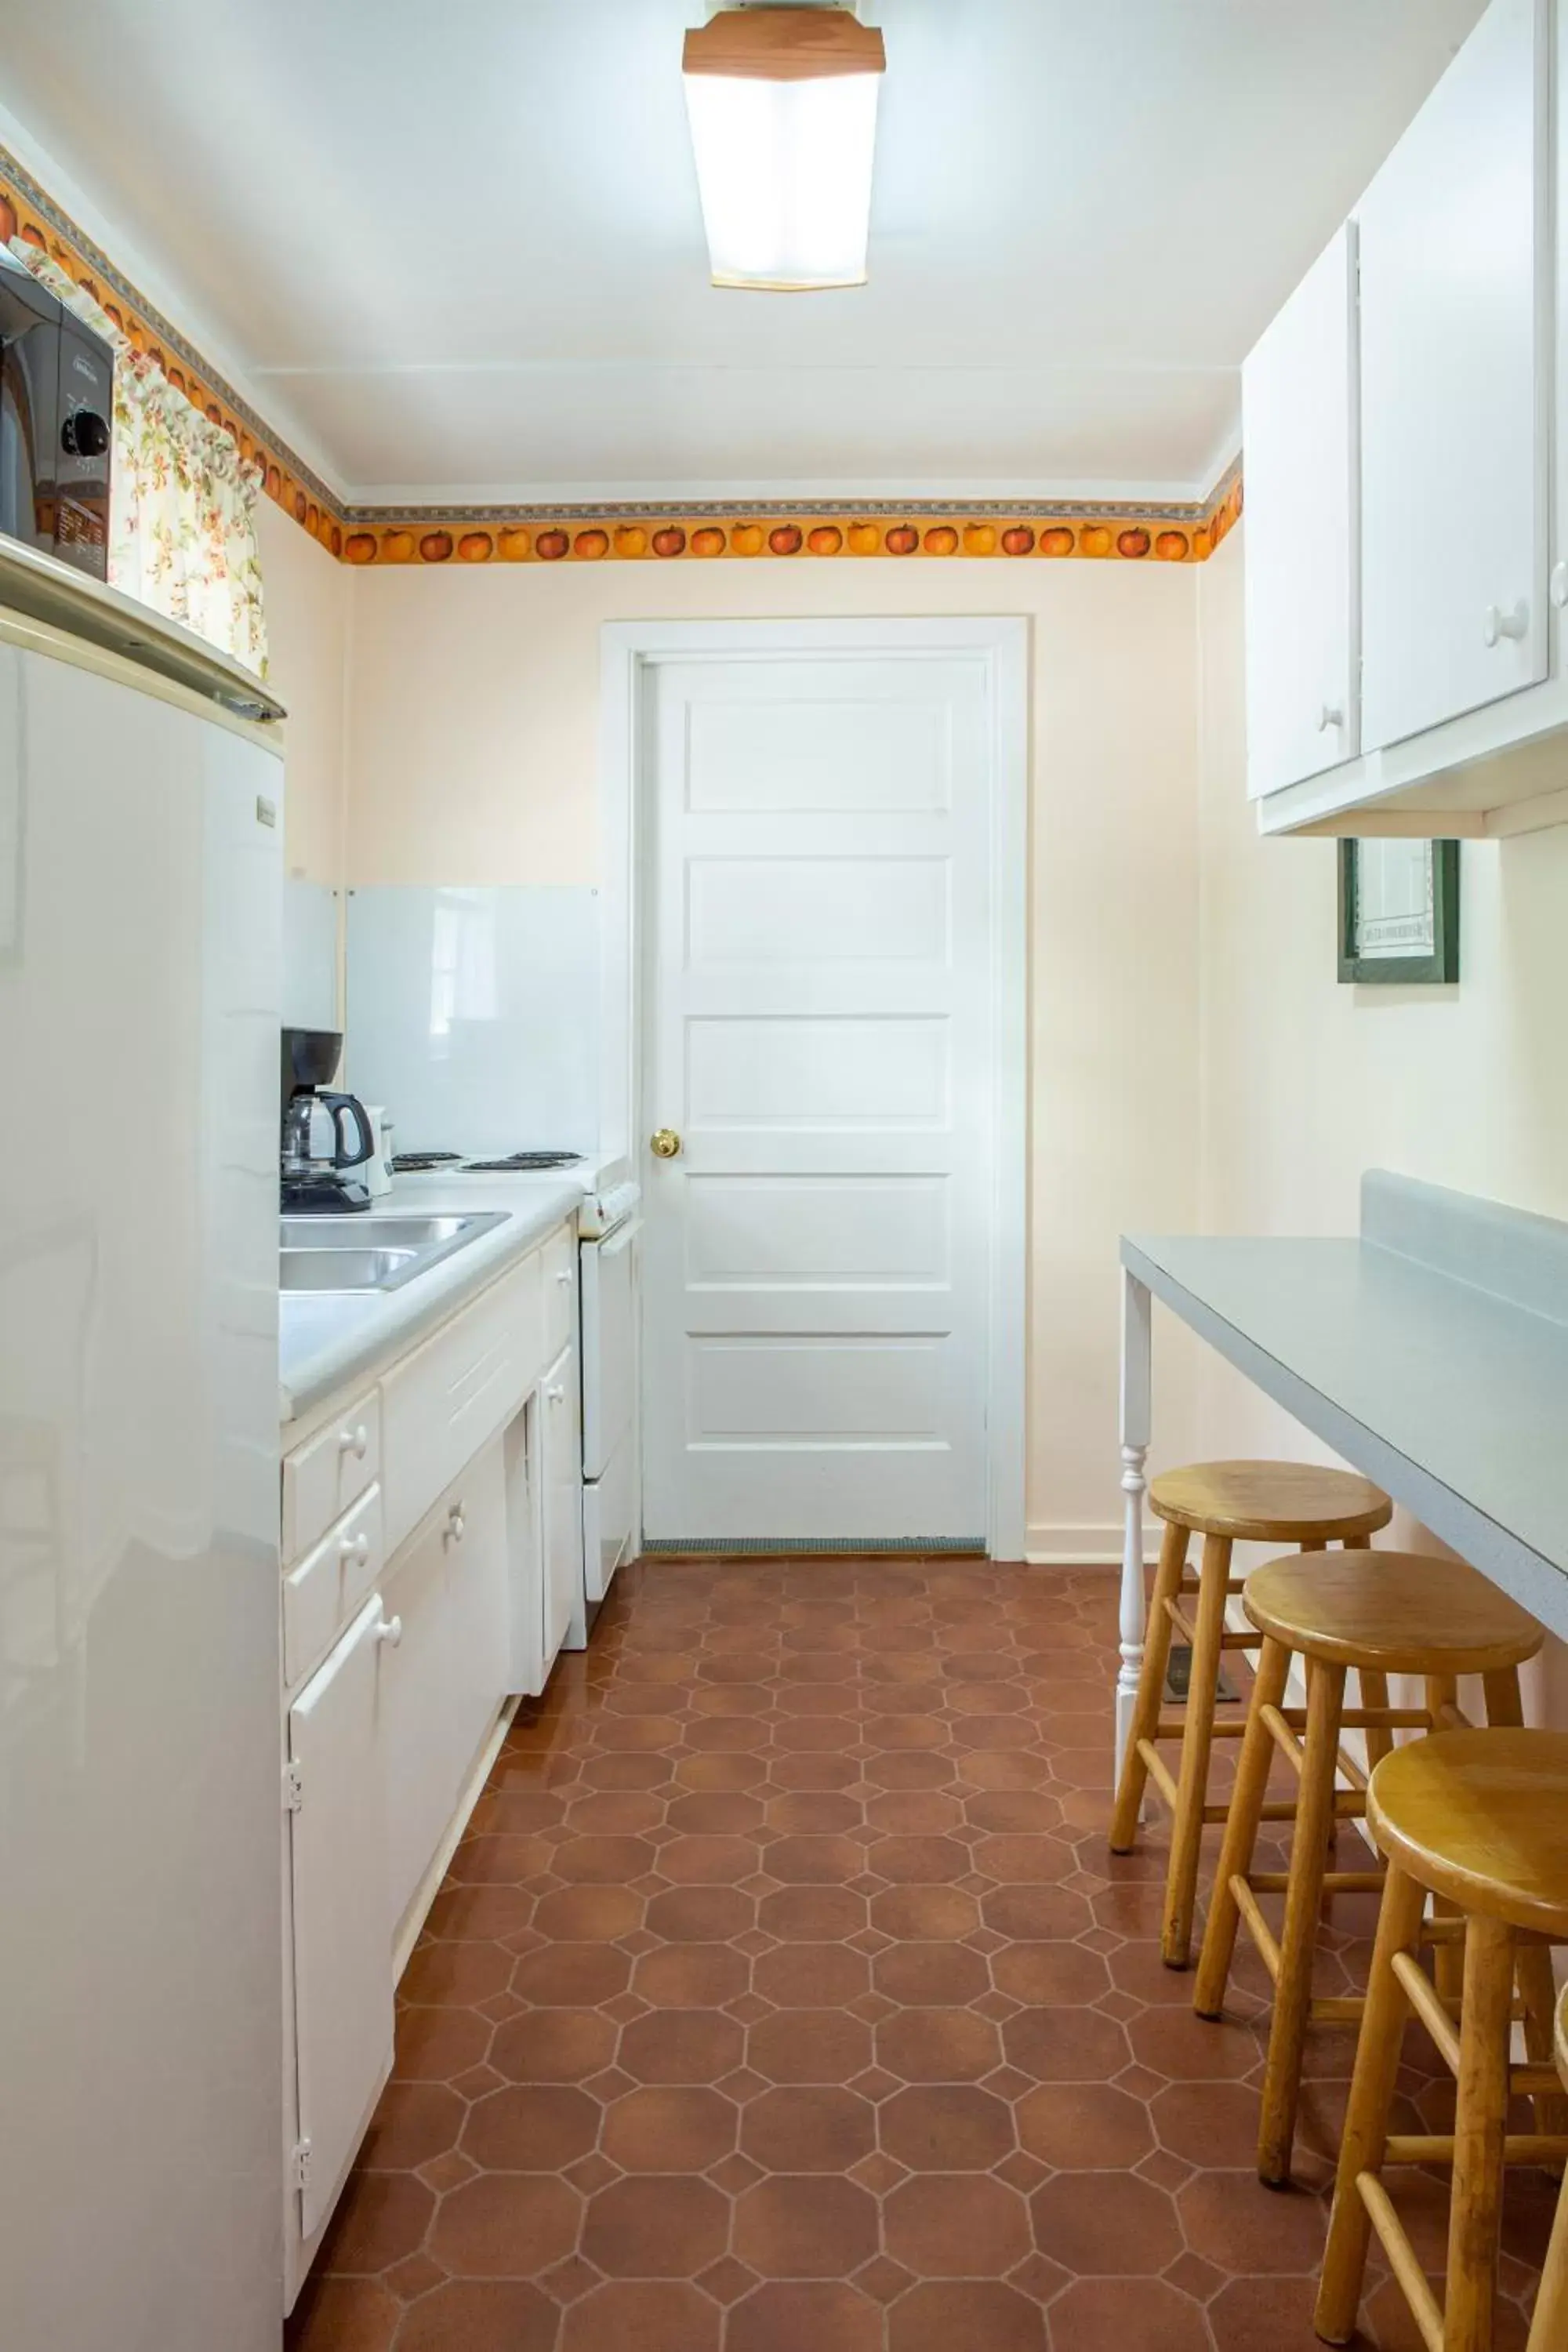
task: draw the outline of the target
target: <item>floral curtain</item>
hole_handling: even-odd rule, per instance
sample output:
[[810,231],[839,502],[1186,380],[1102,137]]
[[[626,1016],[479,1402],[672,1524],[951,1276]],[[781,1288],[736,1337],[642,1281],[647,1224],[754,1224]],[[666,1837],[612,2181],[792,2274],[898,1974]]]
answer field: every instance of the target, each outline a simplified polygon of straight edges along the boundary
[[116,356],[108,577],[111,585],[177,621],[261,676],[267,669],[267,640],[256,525],[262,470],[245,461],[231,436],[196,409],[147,355],[137,351],[93,299],[36,247],[16,238],[9,249],[32,273],[113,348]]

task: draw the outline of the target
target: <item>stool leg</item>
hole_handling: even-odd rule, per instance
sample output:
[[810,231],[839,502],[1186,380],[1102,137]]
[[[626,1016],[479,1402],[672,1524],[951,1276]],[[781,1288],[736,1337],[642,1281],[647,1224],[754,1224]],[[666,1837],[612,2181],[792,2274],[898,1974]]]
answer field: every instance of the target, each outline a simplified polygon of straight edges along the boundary
[[1561,2197],[1539,2289],[1526,2352],[1556,2352],[1568,2339],[1568,2186]]
[[1166,1966],[1180,1969],[1188,1965],[1198,1877],[1232,1543],[1228,1538],[1205,1536],[1196,1608],[1194,1645],[1167,1885],[1162,1955]]
[[[1367,1710],[1388,1709],[1390,1703],[1387,1674],[1364,1667],[1358,1672],[1358,1695],[1363,1707]],[[1394,1735],[1389,1727],[1369,1727],[1365,1733],[1368,1769],[1373,1769],[1394,1748]]]
[[1232,1879],[1250,1873],[1275,1748],[1274,1738],[1261,1718],[1264,1706],[1279,1706],[1286,1692],[1290,1654],[1283,1643],[1265,1638],[1258,1664],[1245,1735],[1210,1904],[1194,1995],[1195,2011],[1215,2021],[1222,2016],[1240,1916],[1231,1887]]
[[[1450,2005],[1458,2003],[1462,1992],[1463,1952],[1461,1944],[1450,1941],[1436,1946],[1433,1957],[1433,1976],[1437,1991]],[[1442,1711],[1446,1706],[1458,1706],[1458,1682],[1454,1677],[1428,1675],[1425,1682],[1426,1705],[1435,1731],[1445,1728]],[[1435,1895],[1431,1907],[1434,1918],[1451,1919],[1460,1916],[1458,1905]]]
[[1172,1637],[1172,1625],[1163,1602],[1176,1600],[1186,1560],[1188,1536],[1186,1529],[1166,1522],[1147,1622],[1138,1695],[1108,1841],[1113,1853],[1129,1853],[1134,1849],[1149,1769],[1140,1751],[1140,1741],[1153,1739],[1158,1726]]
[[[1516,1977],[1524,2011],[1523,2034],[1527,2057],[1534,2064],[1551,2064],[1553,2056],[1556,1990],[1550,1953],[1544,1946],[1521,1943],[1516,1949]],[[1518,1668],[1498,1669],[1483,1677],[1489,1727],[1521,1727],[1525,1722]],[[1537,2133],[1559,2135],[1568,2133],[1568,2095],[1541,2095],[1532,2101]]]
[[1260,2117],[1258,2157],[1258,2177],[1270,2187],[1289,2186],[1303,2052],[1310,2009],[1312,1971],[1331,1829],[1334,1820],[1334,1796],[1346,1669],[1309,1658],[1307,1721],[1299,1804],[1294,1824],[1285,1913]]
[[1392,1966],[1396,1952],[1415,1953],[1424,1908],[1423,1888],[1391,1864],[1387,1872],[1337,2172],[1332,2212],[1314,2320],[1316,2334],[1330,2344],[1346,2345],[1354,2336],[1372,2224],[1356,2184],[1362,2173],[1381,2171],[1409,2004]]
[[1505,1922],[1473,1914],[1466,1924],[1461,2036],[1445,2316],[1445,2352],[1491,2352],[1499,2258],[1514,1969],[1512,1932]]

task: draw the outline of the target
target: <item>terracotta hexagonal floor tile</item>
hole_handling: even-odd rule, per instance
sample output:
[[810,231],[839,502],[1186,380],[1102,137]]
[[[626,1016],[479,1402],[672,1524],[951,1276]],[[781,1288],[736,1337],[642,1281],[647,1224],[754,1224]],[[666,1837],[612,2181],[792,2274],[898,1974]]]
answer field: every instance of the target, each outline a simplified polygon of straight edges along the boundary
[[638,1958],[632,1979],[633,1989],[641,1999],[657,2008],[717,2008],[740,1997],[746,1990],[751,1969],[744,1956],[726,1944],[675,1944],[649,1951]]
[[892,2306],[888,2318],[888,2352],[955,2352],[955,2347],[987,2352],[1045,2352],[1047,2338],[1045,2315],[1036,2303],[1012,2287],[996,2282],[943,2282],[918,2284]]
[[1202,2309],[1167,2284],[1152,2278],[1106,2278],[1074,2282],[1051,2306],[1052,2338],[1077,2352],[1208,2352],[1210,2339]]
[[401,2000],[414,2005],[474,2006],[506,1988],[512,1968],[512,1956],[498,1942],[422,1941],[411,1957],[398,1990]]
[[622,1886],[574,1886],[562,1889],[541,1899],[531,1922],[537,1932],[552,1939],[577,1942],[608,1941],[632,1932],[643,1920],[644,1906],[641,1900]]
[[[515,2281],[461,2281],[446,2283],[412,2307],[396,2338],[397,2352],[553,2352],[560,2318],[558,2307],[534,2285]],[[334,2347],[334,2352],[348,2352],[348,2347]]]
[[884,2240],[888,2253],[925,2277],[1001,2277],[1029,2254],[1033,2243],[1027,2208],[1019,2194],[987,2174],[925,2174],[915,2176],[887,2197],[884,2211]]
[[1004,2022],[1000,2030],[1008,2063],[1038,2082],[1103,2082],[1115,2075],[1127,2063],[1129,2046],[1121,2025],[1092,2011],[1068,2009],[1026,2010]]
[[631,1959],[613,1945],[599,1942],[582,1944],[548,1944],[519,1959],[511,1970],[511,1990],[531,2007],[601,2007],[626,1990],[631,1975]]
[[872,2031],[861,2021],[837,2010],[780,2011],[761,2021],[748,2031],[747,2064],[771,2083],[841,2084],[854,2077],[872,2059]]
[[575,2245],[583,2209],[578,2195],[552,2174],[481,2173],[443,2199],[429,2233],[429,2252],[449,2272],[458,2276],[531,2279],[571,2252]]
[[971,1934],[980,1924],[980,1909],[973,1897],[951,1885],[913,1885],[893,1886],[871,1899],[870,1924],[892,1941],[958,1939]]
[[875,2199],[850,2181],[837,2178],[791,2176],[765,2179],[739,2200],[734,2211],[733,2251],[766,2278],[834,2278],[847,2275],[879,2251],[879,2213]]
[[645,1924],[650,1932],[668,1942],[727,1942],[754,1925],[755,1906],[752,1899],[731,1887],[677,1887],[653,1896],[647,1905]]
[[1037,2245],[1053,2261],[1076,2274],[1153,2275],[1165,2269],[1183,2251],[1183,2237],[1171,2197],[1136,2177],[1117,2171],[1058,2173],[1035,2191],[1031,2203]]
[[961,1944],[948,1941],[897,1943],[877,1956],[871,1971],[877,1990],[889,2000],[907,2006],[962,2006],[978,2000],[989,1990],[990,1977],[984,1957]]
[[570,2307],[561,2326],[560,2352],[718,2352],[722,2320],[719,2306],[690,2284],[657,2282],[626,2283],[608,2283]]
[[725,2336],[725,2352],[883,2352],[883,2316],[879,2303],[844,2284],[769,2284],[760,2286],[731,2313]]
[[988,2169],[1005,2159],[1014,2146],[1013,2113],[1006,2103],[985,2091],[970,2085],[935,2084],[908,2087],[891,2095],[878,2112],[880,2147],[901,2163],[920,2172],[950,2172]]
[[533,2084],[503,2087],[475,2104],[468,2111],[462,2137],[463,2151],[479,2167],[499,2170],[561,2171],[595,2147],[602,2114],[596,2102],[575,2086]]
[[1250,2170],[1199,2173],[1176,2196],[1176,2205],[1190,2249],[1231,2275],[1307,2274],[1321,2263],[1327,2220],[1321,2200],[1297,2190],[1277,2191],[1264,2188]]
[[1154,2095],[1149,2109],[1162,2146],[1192,2163],[1208,2168],[1246,2167],[1254,2161],[1259,2126],[1259,2096],[1256,2090],[1236,2083],[1183,2082]]
[[733,2070],[742,2061],[745,2044],[744,2029],[722,2013],[705,2010],[659,2010],[634,2021],[622,2030],[619,2055],[620,2067],[638,2081],[654,2084],[711,2084]]
[[1019,2102],[1016,2112],[1020,2142],[1030,2154],[1059,2171],[1130,2170],[1155,2144],[1149,2111],[1143,2103],[1108,2084],[1092,2083],[1051,2083],[1034,2091]]
[[422,2245],[437,2201],[430,2190],[409,2172],[377,2173],[359,2171],[352,2175],[338,2205],[321,2259],[324,2273],[362,2274],[377,2273]]
[[366,2170],[408,2170],[455,2147],[467,2113],[462,2100],[445,2084],[394,2081],[387,2085],[360,2153],[359,2163]]
[[340,2278],[317,2273],[297,2305],[287,2333],[288,2352],[388,2352],[403,2316],[403,2305],[378,2280]]
[[692,2278],[725,2253],[730,2230],[729,2200],[708,2182],[689,2178],[645,2175],[620,2179],[591,2199],[583,2227],[583,2257],[609,2276],[637,2278]]
[[557,2083],[583,2081],[613,2061],[617,2030],[612,2021],[593,2010],[531,2011],[497,2028],[490,2047],[490,2063],[500,2078],[516,2082]]
[[1105,1994],[1108,1981],[1105,1959],[1071,1941],[1014,1943],[995,1951],[992,1960],[992,1977],[999,1990],[1031,2006],[1087,2006]]
[[965,2010],[900,2010],[876,2028],[878,2064],[903,2083],[953,2083],[974,2082],[995,2066],[1001,2054],[995,2025]]
[[753,1991],[780,2008],[846,2007],[867,1993],[872,1978],[867,1958],[842,1942],[819,1944],[788,1943],[760,1958],[752,1965]]
[[682,2173],[702,2172],[734,2148],[738,2114],[732,2103],[710,2087],[659,2085],[633,2090],[605,2112],[602,2145],[605,2155],[628,2171]]
[[843,2088],[812,2084],[775,2087],[762,2094],[745,2108],[741,2127],[741,2147],[750,2158],[772,2172],[846,2174],[876,2147],[877,2111],[862,2098]]

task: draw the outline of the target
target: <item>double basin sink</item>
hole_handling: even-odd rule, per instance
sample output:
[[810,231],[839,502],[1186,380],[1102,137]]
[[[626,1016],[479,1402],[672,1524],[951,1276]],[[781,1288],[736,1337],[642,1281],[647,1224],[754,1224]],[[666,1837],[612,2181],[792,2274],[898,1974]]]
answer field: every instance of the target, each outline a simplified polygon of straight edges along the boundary
[[362,1215],[283,1216],[280,1228],[279,1284],[284,1293],[358,1293],[395,1291],[506,1221],[506,1212],[422,1215]]

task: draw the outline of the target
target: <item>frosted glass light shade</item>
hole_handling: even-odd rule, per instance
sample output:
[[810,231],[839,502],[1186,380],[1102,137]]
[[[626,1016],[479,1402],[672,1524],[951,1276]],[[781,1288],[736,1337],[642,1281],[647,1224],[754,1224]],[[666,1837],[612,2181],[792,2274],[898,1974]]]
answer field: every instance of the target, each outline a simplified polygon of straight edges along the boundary
[[879,73],[866,72],[782,80],[689,71],[684,79],[713,283],[721,286],[793,290],[848,287],[865,282]]

